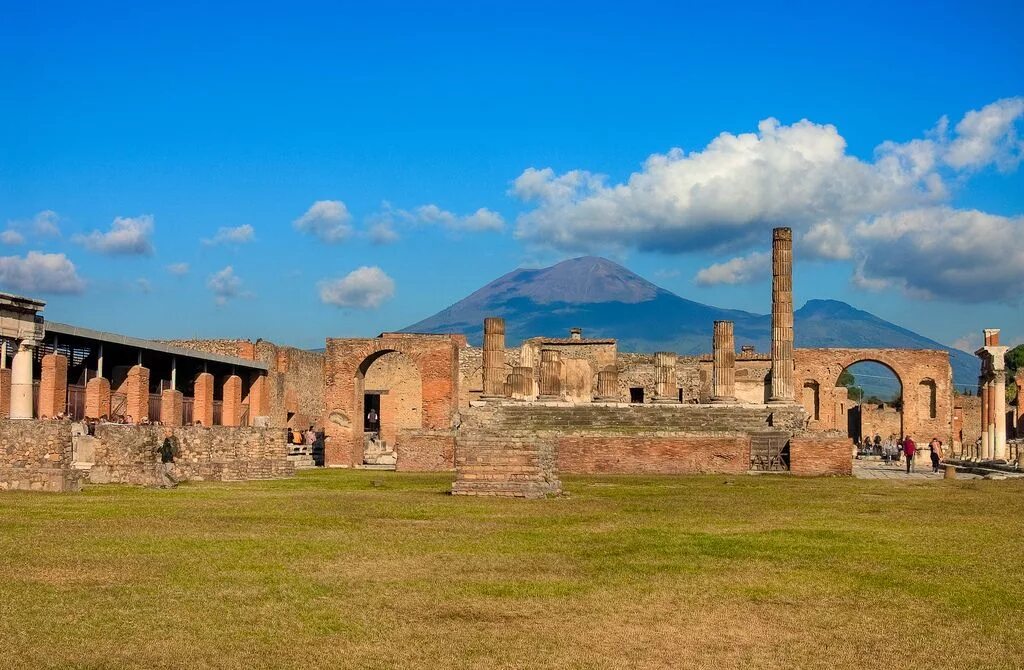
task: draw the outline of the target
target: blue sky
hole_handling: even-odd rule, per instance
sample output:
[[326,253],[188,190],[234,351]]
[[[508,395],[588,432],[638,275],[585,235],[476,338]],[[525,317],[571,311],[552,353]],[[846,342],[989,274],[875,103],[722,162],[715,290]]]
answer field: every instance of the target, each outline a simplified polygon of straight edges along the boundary
[[686,298],[765,313],[770,301],[763,254],[773,225],[793,225],[798,237],[795,299],[838,298],[951,345],[974,346],[982,327],[1002,327],[1011,339],[1024,340],[1024,179],[1020,165],[1024,127],[1024,6],[1018,3],[804,5],[623,3],[418,4],[377,2],[269,5],[5,3],[0,38],[0,288],[45,298],[50,319],[148,337],[242,336],[315,347],[327,336],[365,336],[417,322],[516,266],[546,264],[586,252],[607,256]]

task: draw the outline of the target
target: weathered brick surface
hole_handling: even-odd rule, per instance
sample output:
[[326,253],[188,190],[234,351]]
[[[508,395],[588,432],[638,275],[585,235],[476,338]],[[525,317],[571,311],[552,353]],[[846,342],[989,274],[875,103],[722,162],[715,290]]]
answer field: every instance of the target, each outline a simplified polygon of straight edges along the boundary
[[8,367],[0,370],[0,418],[7,419],[10,414],[11,390],[11,371]]
[[281,478],[294,475],[294,465],[287,459],[288,449],[282,430],[274,428],[195,427],[133,426],[102,424],[96,427],[97,443],[94,452],[94,463],[89,473],[90,483],[124,483],[140,485],[160,484],[162,480],[159,472],[160,450],[165,440],[170,439],[176,453],[171,470],[176,479],[187,481],[215,480],[220,481]]
[[166,426],[173,427],[181,426],[183,419],[183,396],[182,392],[171,389],[166,389],[161,392],[161,423]]
[[97,419],[105,417],[109,417],[110,411],[111,388],[109,379],[101,377],[94,377],[86,382],[85,409],[85,417],[90,418]]
[[222,407],[222,425],[234,427],[240,425],[242,405],[242,387],[241,378],[237,375],[230,375],[224,379],[222,389],[223,406]]
[[213,426],[214,379],[212,374],[204,372],[197,375],[193,388],[194,400],[192,413],[193,422],[205,427]]
[[566,436],[557,438],[557,458],[558,472],[574,474],[682,474],[705,473],[743,473],[750,469],[750,438],[743,435],[725,435],[645,436],[611,435],[605,436],[590,435],[586,436]]
[[71,423],[67,421],[39,420],[2,420],[0,424],[0,490],[30,490],[56,492],[80,490],[81,474],[71,467]]
[[427,430],[447,430],[451,428],[457,396],[458,374],[458,351],[465,338],[445,335],[419,335],[386,333],[382,337],[371,339],[328,339],[325,360],[325,429],[326,433],[325,460],[327,465],[356,465],[362,462],[364,445],[363,432],[365,373],[376,359],[390,352],[399,352],[413,361],[419,373],[422,386],[421,428]]
[[133,421],[137,422],[148,417],[149,409],[149,369],[136,364],[129,369],[125,378],[118,391],[125,394],[127,398],[126,413]]
[[43,356],[41,362],[41,368],[37,416],[41,418],[52,417],[66,412],[68,358],[62,355],[51,353]]
[[396,471],[419,471],[432,472],[453,471],[455,467],[455,451],[456,439],[453,431],[402,430],[398,433],[396,450],[397,454]]
[[807,476],[834,475],[852,475],[852,441],[845,436],[826,433],[809,433],[790,438],[790,470],[793,474]]
[[452,495],[490,496],[536,498],[561,493],[561,485],[556,473],[554,445],[552,441],[539,439],[534,435],[510,432],[503,434],[479,434],[462,432],[459,436],[456,452],[456,479],[452,488]]

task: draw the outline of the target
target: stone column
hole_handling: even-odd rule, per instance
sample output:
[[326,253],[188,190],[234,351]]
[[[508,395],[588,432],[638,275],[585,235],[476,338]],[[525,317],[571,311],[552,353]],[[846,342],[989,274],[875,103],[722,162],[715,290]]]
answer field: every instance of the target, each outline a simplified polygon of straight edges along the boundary
[[166,389],[161,392],[161,415],[160,420],[163,425],[173,427],[177,427],[182,425],[183,417],[183,396],[182,392],[172,389]]
[[511,379],[511,398],[522,401],[533,399],[533,370],[531,367],[517,366],[512,368]]
[[109,380],[102,377],[95,377],[88,380],[86,384],[85,411],[85,416],[89,418],[98,419],[105,417],[109,418],[110,410],[111,389]]
[[483,391],[482,398],[501,398],[505,397],[503,386],[506,378],[504,353],[505,343],[505,326],[504,319],[499,317],[486,317],[484,321],[483,362]]
[[985,409],[983,415],[983,459],[988,460],[993,459],[993,441],[992,400],[992,385],[990,380],[986,380],[984,388],[984,405]]
[[730,321],[715,321],[713,335],[713,365],[712,388],[712,401],[720,403],[735,402],[735,352],[734,323]]
[[1016,419],[1015,423],[1016,429],[1015,436],[1019,439],[1024,439],[1024,368],[1020,368],[1017,372],[1015,379],[1017,391],[1016,410]]
[[659,403],[678,403],[678,391],[676,377],[676,364],[677,356],[670,352],[656,352],[654,356],[655,370],[655,397],[652,402]]
[[213,425],[214,379],[212,374],[204,372],[197,375],[194,385],[193,418],[193,422],[198,422],[205,427],[209,427]]
[[539,384],[540,400],[557,400],[561,398],[561,378],[562,364],[559,351],[550,349],[541,349],[541,356],[540,379]]
[[68,358],[60,354],[51,353],[43,356],[41,363],[41,372],[38,414],[40,418],[49,418],[65,412],[67,408],[67,378]]
[[148,419],[149,409],[149,383],[150,373],[149,369],[141,365],[134,365],[129,370],[124,382],[121,387],[126,395],[126,415],[132,417],[133,422],[139,423],[144,419]]
[[597,389],[598,400],[609,402],[613,402],[618,400],[618,372],[617,368],[613,366],[609,366],[598,372],[598,384]]
[[1006,430],[1006,403],[1005,370],[996,370],[992,386],[993,439],[993,458],[997,460],[1005,460],[1007,455]]
[[222,387],[222,399],[223,397],[221,424],[225,426],[231,426],[236,427],[240,425],[241,421],[241,391],[242,387],[241,378],[237,375],[233,374],[225,378]]
[[10,415],[10,419],[30,419],[34,417],[32,367],[33,351],[34,343],[21,340],[12,361],[12,377]]
[[795,402],[793,344],[792,251],[792,230],[788,228],[774,228],[773,233],[772,255],[773,271],[772,296],[771,373],[771,402]]

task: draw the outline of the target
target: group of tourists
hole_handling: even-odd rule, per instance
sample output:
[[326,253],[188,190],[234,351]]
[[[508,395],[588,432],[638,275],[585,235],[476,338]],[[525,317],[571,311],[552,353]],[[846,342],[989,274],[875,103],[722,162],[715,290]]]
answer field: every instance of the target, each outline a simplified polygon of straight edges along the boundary
[[[888,464],[898,463],[904,459],[907,474],[914,472],[914,461],[918,448],[914,440],[909,435],[899,440],[894,433],[884,440],[877,433],[873,438],[869,436],[864,438],[857,446],[858,459],[862,455],[879,455],[882,459],[883,463]],[[934,436],[928,446],[930,454],[932,473],[938,473],[940,464],[943,457],[943,442]]]

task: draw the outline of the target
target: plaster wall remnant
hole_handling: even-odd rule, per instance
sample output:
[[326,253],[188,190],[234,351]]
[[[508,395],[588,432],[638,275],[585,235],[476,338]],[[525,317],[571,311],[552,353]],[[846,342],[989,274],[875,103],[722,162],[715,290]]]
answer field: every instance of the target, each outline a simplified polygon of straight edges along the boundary
[[773,232],[772,257],[773,269],[772,294],[772,323],[771,346],[772,359],[771,376],[771,401],[776,402],[795,402],[794,373],[794,351],[792,273],[792,230],[788,228],[775,228]]
[[734,325],[732,321],[715,321],[713,335],[713,380],[712,401],[717,402],[735,402],[735,370],[736,364],[734,330]]

